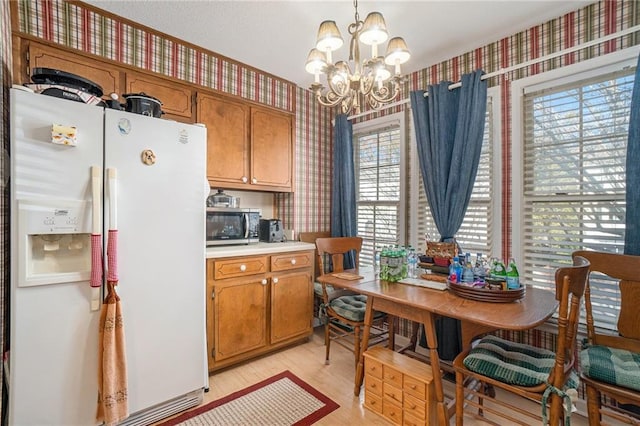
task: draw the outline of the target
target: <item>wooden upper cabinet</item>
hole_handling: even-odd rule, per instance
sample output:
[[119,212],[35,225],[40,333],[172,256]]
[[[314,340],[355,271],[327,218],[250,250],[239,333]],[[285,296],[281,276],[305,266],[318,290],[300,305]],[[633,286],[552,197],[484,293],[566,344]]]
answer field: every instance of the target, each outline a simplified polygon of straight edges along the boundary
[[234,188],[247,189],[247,184],[249,180],[249,107],[242,103],[198,93],[197,102],[197,121],[206,125],[207,129],[207,177],[212,187],[220,186],[227,188]]
[[256,107],[252,107],[251,114],[251,172],[252,184],[267,187],[272,191],[292,191],[293,161],[292,120],[290,115],[275,111]]
[[166,119],[174,119],[185,122],[193,122],[193,116],[192,99],[193,93],[191,88],[167,79],[155,78],[151,76],[128,71],[126,74],[126,93],[143,93],[156,98],[162,102],[162,110],[165,114],[162,117]]
[[121,71],[114,67],[110,67],[107,63],[82,56],[65,52],[51,47],[33,42],[29,42],[27,52],[27,66],[23,68],[26,74],[18,77],[19,83],[31,83],[31,78],[34,68],[48,68],[55,69],[71,73],[89,80],[99,85],[102,88],[105,98],[111,93],[122,94],[121,77]]

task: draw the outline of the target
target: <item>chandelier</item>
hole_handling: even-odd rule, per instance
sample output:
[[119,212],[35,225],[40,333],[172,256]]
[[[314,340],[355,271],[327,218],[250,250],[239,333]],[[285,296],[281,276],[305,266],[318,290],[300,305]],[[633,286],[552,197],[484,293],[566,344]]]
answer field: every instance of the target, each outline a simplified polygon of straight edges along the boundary
[[[410,53],[404,40],[400,37],[391,38],[388,43],[386,53],[384,57],[378,55],[378,46],[389,39],[384,18],[380,12],[370,12],[363,23],[359,17],[357,0],[354,0],[355,15],[353,23],[349,25],[348,31],[351,36],[349,51],[349,63],[345,61],[332,62],[332,52],[343,46],[343,40],[335,21],[323,21],[319,27],[316,47],[309,52],[305,68],[309,73],[314,74],[314,82],[310,88],[320,104],[331,107],[341,104],[342,112],[346,114],[352,111],[356,113],[360,112],[361,96],[374,110],[394,100],[400,91],[403,81],[401,74],[400,65],[408,61],[410,57]],[[371,46],[371,58],[360,60],[360,42]],[[327,88],[320,82],[320,73],[326,74]],[[387,66],[392,67],[393,72]]]

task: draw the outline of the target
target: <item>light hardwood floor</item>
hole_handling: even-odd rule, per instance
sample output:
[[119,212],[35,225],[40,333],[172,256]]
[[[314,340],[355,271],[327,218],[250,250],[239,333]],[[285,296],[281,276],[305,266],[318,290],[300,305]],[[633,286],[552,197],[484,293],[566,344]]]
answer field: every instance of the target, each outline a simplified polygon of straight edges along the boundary
[[[210,389],[205,395],[205,404],[234,392],[286,370],[290,371],[338,403],[341,407],[316,423],[321,426],[353,425],[391,425],[384,418],[364,408],[363,404],[364,392],[361,392],[360,397],[354,397],[353,392],[355,370],[353,354],[339,345],[331,345],[331,365],[324,365],[325,353],[323,328],[318,326],[309,341],[254,360],[235,367],[212,374],[209,379]],[[571,420],[572,426],[587,426],[586,418],[574,413]],[[465,425],[486,425],[484,421],[465,416]],[[539,412],[540,406],[524,399],[522,405]],[[445,381],[445,392],[451,396],[454,392],[454,384]],[[455,420],[451,419],[451,425],[455,424]],[[505,425],[504,420],[498,424]]]

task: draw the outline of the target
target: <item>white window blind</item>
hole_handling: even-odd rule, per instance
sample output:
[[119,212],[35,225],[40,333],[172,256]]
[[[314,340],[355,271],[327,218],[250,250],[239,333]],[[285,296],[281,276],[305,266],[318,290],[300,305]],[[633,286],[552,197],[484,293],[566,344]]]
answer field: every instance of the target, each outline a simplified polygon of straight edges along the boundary
[[[493,210],[492,206],[494,174],[493,164],[494,128],[492,96],[487,98],[487,110],[485,118],[485,127],[478,169],[470,201],[462,225],[456,234],[456,238],[463,251],[472,253],[473,257],[479,252],[486,256],[492,254],[493,239]],[[420,213],[418,220],[418,231],[421,236],[427,236],[432,241],[438,241],[441,237],[435,225],[427,199],[423,181],[420,172],[418,205]],[[425,250],[424,243],[424,238],[419,246],[421,251]]]
[[365,130],[361,132],[354,130],[354,140],[356,163],[356,183],[357,199],[356,203],[358,235],[363,238],[363,247],[360,257],[360,265],[372,265],[374,249],[389,245],[399,244],[399,227],[401,163],[401,138],[400,123],[375,129]]
[[[526,282],[541,287],[553,287],[555,268],[569,263],[573,250],[582,249],[623,253],[625,225],[625,205],[626,153],[631,95],[633,87],[633,70],[625,70],[559,86],[550,83],[548,89],[524,94],[523,196],[522,203],[523,226],[522,233],[523,257],[520,272]],[[591,294],[594,312],[600,322],[614,329],[619,305],[618,283],[601,277],[591,276]]]

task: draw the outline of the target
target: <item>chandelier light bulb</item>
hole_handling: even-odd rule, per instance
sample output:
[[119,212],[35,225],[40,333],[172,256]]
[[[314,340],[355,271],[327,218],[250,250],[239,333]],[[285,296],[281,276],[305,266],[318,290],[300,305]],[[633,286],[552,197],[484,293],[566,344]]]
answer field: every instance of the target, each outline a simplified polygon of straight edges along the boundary
[[327,63],[325,59],[325,55],[322,52],[315,48],[310,50],[308,55],[305,67],[306,71],[312,74],[323,72],[324,68],[326,67]]
[[396,66],[396,70],[399,70],[398,66],[405,63],[409,60],[411,56],[405,41],[400,37],[395,37],[389,40],[385,57],[385,62],[387,65]]
[[322,52],[330,52],[339,49],[343,44],[343,40],[340,32],[335,22],[335,21],[328,20],[322,22],[319,28],[317,37],[316,48]]
[[383,43],[388,40],[388,34],[385,21],[383,15],[378,12],[370,12],[366,18],[362,29],[359,36],[359,40],[366,45],[375,45]]
[[386,67],[380,66],[376,71],[375,76],[376,82],[377,80],[380,84],[381,83],[387,80],[391,77],[391,73]]

